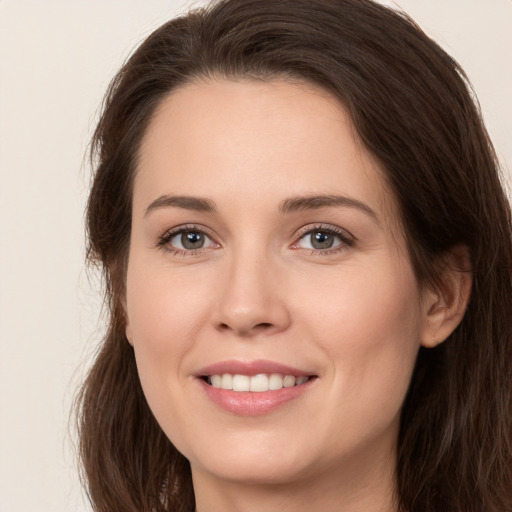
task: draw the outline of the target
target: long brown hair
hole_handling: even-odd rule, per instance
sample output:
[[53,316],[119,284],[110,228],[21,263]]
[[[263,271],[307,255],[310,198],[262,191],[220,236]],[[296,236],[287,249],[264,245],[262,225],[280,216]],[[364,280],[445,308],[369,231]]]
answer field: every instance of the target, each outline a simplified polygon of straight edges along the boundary
[[421,349],[402,412],[397,459],[397,500],[400,511],[501,512],[512,509],[512,247],[510,210],[500,182],[497,160],[465,74],[458,64],[405,15],[368,0],[222,0],[173,20],[156,30],[135,52],[111,83],[92,145],[95,173],[87,211],[90,261],[102,265],[110,314],[108,331],[78,398],[81,460],[91,502],[97,512],[193,511],[194,500],[189,463],[164,435],[146,404],[137,374],[133,350],[125,339],[124,283],[130,233],[132,184],[141,140],[157,106],[172,89],[201,77],[251,78],[267,80],[282,76],[309,82],[328,90],[346,106],[361,140],[382,165],[399,206],[413,266],[420,284],[438,282],[443,254],[458,244],[468,247],[474,276],[472,296],[463,321],[446,342],[434,349]]

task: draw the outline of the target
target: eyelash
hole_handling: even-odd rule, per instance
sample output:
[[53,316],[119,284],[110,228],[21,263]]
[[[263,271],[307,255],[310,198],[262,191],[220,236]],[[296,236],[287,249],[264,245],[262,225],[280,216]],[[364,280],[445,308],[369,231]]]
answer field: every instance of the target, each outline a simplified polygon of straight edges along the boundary
[[[312,227],[308,226],[301,230],[298,235],[298,241],[291,246],[295,250],[304,250],[309,251],[309,255],[314,256],[326,256],[341,252],[349,248],[353,247],[356,242],[356,238],[346,231],[335,226],[329,225],[317,224]],[[341,243],[333,248],[323,249],[311,249],[301,248],[297,245],[308,235],[311,235],[319,232],[333,236],[339,239]]]
[[208,247],[203,247],[196,249],[192,249],[186,250],[177,248],[170,245],[170,241],[175,237],[186,232],[189,232],[201,234],[205,236],[213,242],[213,237],[209,235],[206,229],[200,226],[191,224],[177,227],[166,232],[158,238],[157,247],[177,256],[193,256],[201,253],[208,249]]
[[[318,225],[304,227],[297,236],[298,240],[290,247],[294,250],[299,250],[308,251],[309,255],[314,256],[325,256],[344,251],[348,248],[353,247],[357,240],[348,232],[340,228],[330,225],[316,224]],[[203,247],[196,249],[190,249],[186,250],[177,248],[170,245],[170,241],[175,237],[186,232],[198,233],[205,236],[215,245],[219,246],[208,233],[204,227],[196,225],[184,225],[172,229],[160,236],[157,243],[157,247],[177,256],[193,256],[198,255],[212,247]],[[321,232],[335,237],[339,239],[341,243],[333,248],[323,249],[309,249],[299,247],[299,243],[308,235],[311,235],[316,232]]]

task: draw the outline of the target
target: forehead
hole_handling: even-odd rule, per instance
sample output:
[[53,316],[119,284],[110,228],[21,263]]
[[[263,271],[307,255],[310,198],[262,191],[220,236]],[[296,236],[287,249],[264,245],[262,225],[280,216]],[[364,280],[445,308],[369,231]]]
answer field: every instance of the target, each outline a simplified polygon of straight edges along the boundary
[[257,200],[258,205],[276,203],[282,200],[284,195],[341,194],[369,202],[386,217],[397,218],[395,203],[380,165],[362,144],[343,105],[327,91],[304,83],[294,83],[284,80],[267,81],[219,79],[190,83],[174,91],[163,100],[150,123],[141,145],[134,192],[134,201],[147,203],[162,194],[192,194],[211,198],[216,201],[239,199],[245,201]]

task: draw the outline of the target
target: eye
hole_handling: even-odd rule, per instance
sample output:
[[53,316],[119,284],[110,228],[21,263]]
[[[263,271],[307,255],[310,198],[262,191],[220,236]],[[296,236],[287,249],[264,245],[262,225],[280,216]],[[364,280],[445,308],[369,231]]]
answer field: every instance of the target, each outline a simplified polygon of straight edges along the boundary
[[339,237],[333,234],[326,231],[321,231],[317,230],[307,234],[301,239],[303,247],[311,249],[329,249],[336,245],[339,245],[340,243]]
[[216,245],[210,237],[201,229],[194,227],[182,227],[170,231],[163,235],[158,242],[158,246],[163,247],[178,254],[193,253],[203,249],[207,249]]
[[181,249],[190,250],[199,249],[203,247],[206,242],[210,240],[204,233],[198,231],[186,230],[188,231],[183,231],[172,237],[169,241],[170,244],[175,247]]
[[314,227],[316,228],[310,229],[300,236],[299,240],[295,245],[296,248],[306,249],[318,252],[330,253],[354,245],[354,238],[344,231],[345,230],[323,227]]

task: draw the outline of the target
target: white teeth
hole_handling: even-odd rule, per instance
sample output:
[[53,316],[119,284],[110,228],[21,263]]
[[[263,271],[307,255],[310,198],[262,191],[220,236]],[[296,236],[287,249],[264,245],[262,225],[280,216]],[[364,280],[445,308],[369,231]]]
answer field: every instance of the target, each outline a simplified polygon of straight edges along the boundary
[[269,390],[278,390],[282,388],[283,386],[283,379],[282,375],[278,374],[271,374],[269,378]]
[[287,388],[295,386],[296,380],[296,379],[294,376],[288,375],[284,377],[283,382],[283,386]]
[[250,389],[250,377],[245,375],[241,375],[235,374],[232,381],[233,386],[232,386],[234,391],[249,391]]
[[212,375],[210,379],[211,385],[216,388],[221,388],[222,376],[220,375]]
[[283,375],[274,373],[269,375],[265,374],[259,374],[252,376],[237,374],[233,375],[231,374],[213,375],[209,376],[208,381],[214,388],[219,388],[227,390],[240,391],[263,392],[271,390],[278,390],[284,387],[288,388],[301,385],[308,381],[310,377],[304,376],[296,377],[292,375]]
[[233,376],[230,374],[223,374],[221,377],[221,383],[220,388],[228,390],[233,388]]
[[258,374],[250,378],[250,391],[257,392],[261,392],[268,391],[269,387],[269,378],[264,374]]
[[308,377],[304,376],[301,376],[296,379],[295,385],[299,386],[300,385],[304,383],[308,380]]

